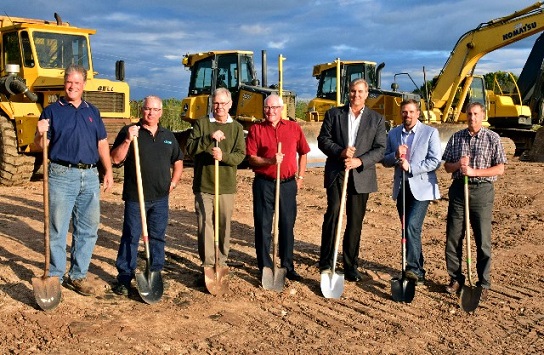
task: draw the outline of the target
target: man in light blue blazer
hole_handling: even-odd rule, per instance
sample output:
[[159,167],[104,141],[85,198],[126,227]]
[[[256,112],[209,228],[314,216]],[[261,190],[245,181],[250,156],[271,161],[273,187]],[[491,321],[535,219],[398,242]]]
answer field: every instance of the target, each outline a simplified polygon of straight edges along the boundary
[[439,188],[436,173],[441,163],[441,145],[438,130],[419,121],[420,114],[419,103],[415,100],[411,99],[401,102],[401,112],[403,124],[392,129],[388,135],[386,150],[382,164],[386,167],[395,167],[392,198],[396,200],[397,209],[401,220],[403,211],[402,200],[402,179],[405,178],[405,214],[406,250],[406,278],[414,280],[418,285],[423,285],[425,280],[424,259],[422,249],[421,236],[422,226],[430,201],[440,198]]

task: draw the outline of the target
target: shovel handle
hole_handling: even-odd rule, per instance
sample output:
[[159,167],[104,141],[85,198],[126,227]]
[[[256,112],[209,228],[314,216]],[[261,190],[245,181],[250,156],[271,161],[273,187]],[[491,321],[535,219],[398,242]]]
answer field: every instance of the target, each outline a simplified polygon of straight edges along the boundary
[[48,145],[47,132],[44,132],[42,136],[43,154],[43,193],[44,215],[44,253],[45,255],[44,278],[49,276],[50,260],[50,223],[49,218],[50,214],[49,205],[49,192],[48,163]]
[[146,255],[147,260],[151,259],[150,258],[150,254],[148,237],[145,203],[142,180],[140,158],[139,150],[138,137],[134,135],[133,139],[133,143],[135,162],[138,195],[139,201],[140,212],[142,227],[142,237],[144,244]]
[[470,221],[469,212],[470,214],[469,198],[468,175],[464,175],[464,196],[465,218],[465,227],[466,249],[467,275],[470,287],[472,287],[471,264],[471,246],[470,248],[471,242]]
[[[279,227],[279,212],[280,190],[281,163],[277,163],[276,165],[275,198],[274,215],[273,238],[273,263],[275,270],[277,266],[276,263],[277,251],[278,247]],[[282,149],[282,143],[278,141],[277,153],[281,153]]]

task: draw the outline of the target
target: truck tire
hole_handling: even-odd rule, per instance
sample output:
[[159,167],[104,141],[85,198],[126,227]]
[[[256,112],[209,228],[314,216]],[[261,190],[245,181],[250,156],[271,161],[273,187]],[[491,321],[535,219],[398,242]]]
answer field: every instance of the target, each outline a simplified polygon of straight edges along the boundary
[[34,168],[35,157],[22,154],[19,154],[17,147],[17,139],[15,131],[14,123],[6,117],[0,114],[0,184],[8,186],[19,185],[30,181],[33,174]]

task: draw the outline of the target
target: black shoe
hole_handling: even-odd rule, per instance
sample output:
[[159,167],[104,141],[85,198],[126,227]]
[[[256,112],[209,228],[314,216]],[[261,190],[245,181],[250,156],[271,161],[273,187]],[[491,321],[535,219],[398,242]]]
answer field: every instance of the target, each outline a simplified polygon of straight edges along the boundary
[[357,270],[353,270],[345,273],[345,280],[351,282],[358,282],[363,280],[363,277],[361,273]]
[[424,286],[425,284],[425,278],[424,276],[420,276],[419,278],[418,276],[418,279],[416,283],[416,286]]
[[302,277],[294,270],[290,271],[289,270],[286,274],[286,278],[292,281],[301,281],[302,279]]
[[121,283],[118,283],[112,287],[112,290],[115,294],[127,297],[129,294],[129,288],[125,285]]

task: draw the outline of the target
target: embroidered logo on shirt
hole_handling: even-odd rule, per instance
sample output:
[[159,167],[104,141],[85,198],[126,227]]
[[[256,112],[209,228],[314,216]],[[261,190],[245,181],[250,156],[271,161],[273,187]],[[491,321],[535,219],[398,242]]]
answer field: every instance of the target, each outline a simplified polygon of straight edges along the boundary
[[93,122],[93,120],[91,116],[88,117],[88,118],[91,123]]
[[172,141],[168,140],[164,140],[163,143],[168,144],[172,144]]

